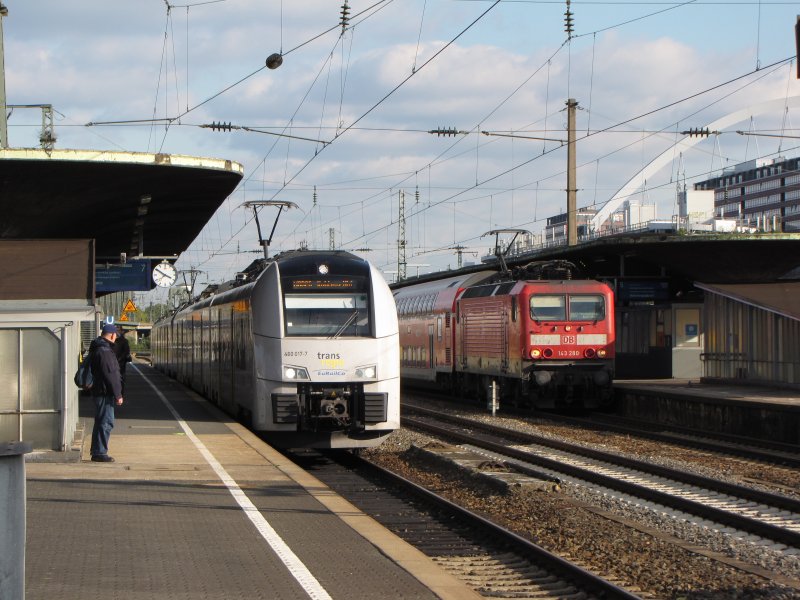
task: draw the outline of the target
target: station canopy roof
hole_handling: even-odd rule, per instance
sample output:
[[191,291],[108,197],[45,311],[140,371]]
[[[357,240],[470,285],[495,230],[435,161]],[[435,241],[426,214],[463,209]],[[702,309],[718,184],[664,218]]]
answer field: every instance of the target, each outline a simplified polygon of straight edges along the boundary
[[243,167],[239,163],[218,159],[162,154],[74,150],[0,149],[0,239],[95,239],[96,260],[117,259],[124,252],[130,256],[173,257],[185,251],[217,209],[237,186],[243,175]]
[[695,282],[720,283],[763,283],[798,279],[800,263],[800,233],[764,233],[748,234],[710,233],[688,234],[629,233],[622,235],[601,237],[569,249],[562,247],[549,253],[570,260],[576,261],[587,269],[593,277],[626,276],[652,276],[661,272]]

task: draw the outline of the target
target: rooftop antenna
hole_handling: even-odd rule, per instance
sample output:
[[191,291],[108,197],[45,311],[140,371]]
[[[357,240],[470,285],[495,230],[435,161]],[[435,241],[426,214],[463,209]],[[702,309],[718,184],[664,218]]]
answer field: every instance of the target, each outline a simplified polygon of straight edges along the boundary
[[[506,275],[511,274],[506,263],[505,258],[513,246],[515,239],[521,234],[530,234],[530,231],[523,229],[498,229],[496,230],[492,230],[482,235],[481,237],[485,237],[491,235],[495,235],[495,246],[494,253],[501,265],[501,273]],[[501,251],[500,240],[500,234],[513,234],[513,236],[505,249]]]
[[[296,203],[288,201],[266,200],[248,201],[241,205],[247,208],[252,208],[258,231],[259,243],[264,248],[264,259],[268,261],[268,250],[272,239],[280,216],[284,209],[299,208]],[[274,206],[279,208],[268,239],[263,238],[258,214],[259,208],[266,206]]]

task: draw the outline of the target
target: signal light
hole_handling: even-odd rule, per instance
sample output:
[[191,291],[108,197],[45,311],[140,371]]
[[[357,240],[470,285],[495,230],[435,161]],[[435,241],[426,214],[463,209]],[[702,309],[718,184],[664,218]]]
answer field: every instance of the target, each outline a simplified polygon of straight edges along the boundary
[[592,358],[596,355],[595,350],[591,348],[587,348],[584,352],[584,356],[587,358]]
[[544,350],[543,354],[545,358],[549,358],[553,356],[553,350],[549,348],[548,348]]

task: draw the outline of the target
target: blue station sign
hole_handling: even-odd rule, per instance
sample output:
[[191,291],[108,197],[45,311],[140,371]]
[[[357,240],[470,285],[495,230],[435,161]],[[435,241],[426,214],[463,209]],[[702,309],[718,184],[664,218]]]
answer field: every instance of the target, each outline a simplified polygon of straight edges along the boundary
[[124,264],[102,265],[95,265],[95,286],[96,292],[136,291],[147,291],[151,289],[151,265],[150,260],[130,260]]

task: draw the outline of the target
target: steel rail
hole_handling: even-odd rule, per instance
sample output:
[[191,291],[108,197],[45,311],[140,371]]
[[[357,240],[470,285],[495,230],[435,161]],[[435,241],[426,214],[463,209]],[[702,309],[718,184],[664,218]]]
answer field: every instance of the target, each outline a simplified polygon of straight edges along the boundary
[[[666,506],[794,547],[800,548],[800,534],[789,530],[700,503],[592,471],[512,448],[503,443],[484,439],[472,432],[468,434],[404,416],[401,424],[430,432],[476,446],[529,463],[534,463],[546,468]],[[540,444],[568,452],[653,474],[670,479],[705,487],[698,481],[706,481],[720,485],[720,489],[710,488],[712,490],[788,510],[800,512],[784,506],[798,506],[797,502],[790,499],[679,471],[610,454],[518,432],[486,425],[458,417],[443,415],[424,409],[431,416],[473,429],[494,430],[494,434],[526,440],[530,443]],[[783,505],[770,504],[754,497],[779,499]],[[740,496],[739,491],[752,495],[751,497]]]
[[383,476],[412,491],[421,498],[455,513],[461,518],[488,531],[493,535],[501,538],[515,548],[515,550],[528,556],[535,562],[542,564],[546,569],[576,583],[578,587],[604,598],[626,600],[640,599],[640,597],[565,559],[551,552],[515,533],[397,474],[363,458],[359,458]]

